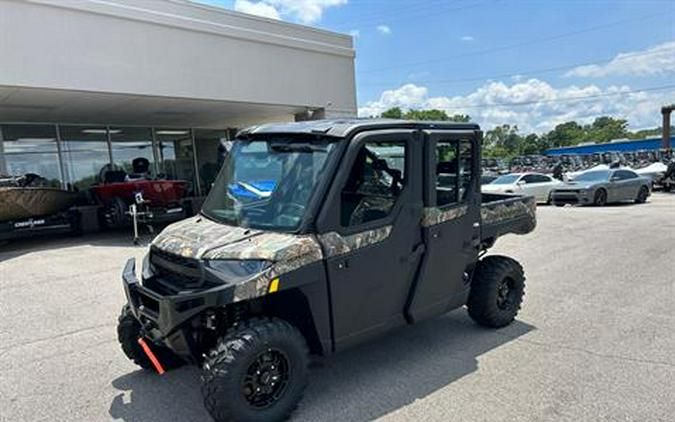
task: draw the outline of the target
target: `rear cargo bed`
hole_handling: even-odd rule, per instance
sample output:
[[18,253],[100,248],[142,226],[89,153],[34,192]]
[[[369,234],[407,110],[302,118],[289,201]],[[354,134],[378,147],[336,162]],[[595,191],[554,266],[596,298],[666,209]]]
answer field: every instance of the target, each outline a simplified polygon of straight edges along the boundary
[[482,194],[481,215],[482,226],[481,233],[481,242],[484,247],[490,247],[498,237],[509,233],[524,234],[531,232],[536,227],[536,202],[534,196],[526,196],[503,194]]

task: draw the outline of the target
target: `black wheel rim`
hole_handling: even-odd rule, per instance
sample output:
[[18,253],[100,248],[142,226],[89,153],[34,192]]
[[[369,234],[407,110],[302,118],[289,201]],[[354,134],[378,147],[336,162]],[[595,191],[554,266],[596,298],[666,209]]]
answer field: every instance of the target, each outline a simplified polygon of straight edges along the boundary
[[515,302],[515,298],[516,292],[515,288],[515,283],[513,279],[507,277],[500,282],[497,287],[497,305],[499,309],[504,310],[508,310],[512,307]]
[[270,348],[258,354],[249,366],[243,379],[241,387],[242,393],[247,401],[252,407],[260,409],[268,408],[277,402],[284,394],[289,382],[290,376],[290,368],[288,360],[285,354],[278,349]]
[[606,195],[604,191],[601,190],[600,192],[599,190],[596,196],[596,204],[600,205],[604,205],[606,199],[605,196]]

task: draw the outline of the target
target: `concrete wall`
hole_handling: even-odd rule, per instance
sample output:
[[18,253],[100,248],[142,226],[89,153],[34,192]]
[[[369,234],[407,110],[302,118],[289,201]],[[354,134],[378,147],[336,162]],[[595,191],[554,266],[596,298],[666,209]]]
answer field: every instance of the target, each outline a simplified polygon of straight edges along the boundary
[[30,1],[0,0],[0,86],[14,86],[240,102],[248,103],[325,108],[327,117],[356,115],[354,71],[354,54],[351,37],[175,0],[93,1],[76,0]]

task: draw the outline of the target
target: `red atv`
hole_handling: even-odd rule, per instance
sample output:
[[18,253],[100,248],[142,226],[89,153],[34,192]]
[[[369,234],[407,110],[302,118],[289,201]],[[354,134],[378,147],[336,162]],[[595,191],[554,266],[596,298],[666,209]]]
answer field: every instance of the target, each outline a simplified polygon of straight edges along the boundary
[[170,221],[184,218],[186,214],[182,201],[186,192],[187,182],[182,180],[150,179],[149,174],[149,161],[143,157],[132,160],[133,173],[129,174],[122,170],[105,166],[100,173],[100,183],[90,189],[103,206],[103,219],[106,226],[110,228],[122,227],[131,224],[130,207],[135,204],[142,222]]

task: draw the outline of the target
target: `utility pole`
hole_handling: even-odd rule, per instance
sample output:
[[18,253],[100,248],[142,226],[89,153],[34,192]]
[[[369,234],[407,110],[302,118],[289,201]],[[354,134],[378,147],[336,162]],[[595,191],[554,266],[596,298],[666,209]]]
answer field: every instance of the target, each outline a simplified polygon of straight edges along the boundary
[[670,150],[672,146],[671,145],[671,134],[670,130],[671,114],[674,109],[675,111],[675,104],[670,104],[672,105],[662,107],[661,111],[663,116],[662,147],[663,149]]

